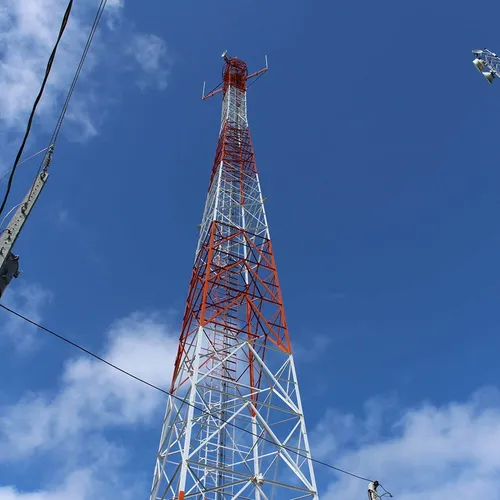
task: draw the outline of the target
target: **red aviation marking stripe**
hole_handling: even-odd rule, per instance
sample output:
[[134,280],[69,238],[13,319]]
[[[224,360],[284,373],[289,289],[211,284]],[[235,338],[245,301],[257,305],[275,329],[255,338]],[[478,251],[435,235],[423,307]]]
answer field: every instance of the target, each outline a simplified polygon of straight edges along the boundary
[[[242,302],[242,296],[245,295],[244,292],[240,292],[234,299],[227,303],[225,307],[217,311],[207,320],[206,321],[207,324],[213,322],[217,317],[226,312],[232,307],[237,304],[237,303]],[[232,330],[239,331],[241,331],[240,330],[236,328],[232,328]]]
[[202,307],[201,311],[200,324],[203,328],[206,324],[205,318],[206,310],[206,303],[209,285],[209,280],[211,272],[211,268],[214,246],[214,242],[215,230],[216,226],[214,222],[211,222],[211,228],[210,241],[208,251],[207,261],[205,265],[206,266],[205,277],[203,288]]
[[[291,354],[291,350],[289,345],[285,345],[282,338],[275,331],[267,320],[252,301],[248,301],[251,307],[256,316],[262,320],[262,321],[267,327],[271,333],[267,334],[267,338],[280,349],[287,354]],[[287,330],[283,328],[285,332],[285,338],[288,339],[288,334]]]
[[[249,350],[248,356],[250,383],[250,387],[253,389],[259,387],[256,387],[254,358],[253,351]],[[247,334],[249,342],[253,342],[251,328],[251,314],[252,310],[248,300],[247,299],[246,304]],[[256,402],[258,392],[253,390],[252,390],[251,395],[251,400]],[[251,414],[253,418],[255,415],[255,410],[253,404],[251,407]]]
[[209,185],[208,191],[210,191],[213,181],[218,170],[220,164],[222,160],[225,155],[225,145],[227,134],[228,123],[227,119],[219,136],[211,175]]
[[[272,263],[266,256],[263,251],[263,249],[259,248],[249,236],[249,233],[245,232],[244,235],[246,240],[255,250],[266,262],[268,266],[263,266],[274,270]],[[262,238],[265,241],[263,242],[262,247],[265,243],[269,243],[269,240]]]
[[[245,266],[254,278],[255,283],[261,283],[262,285],[269,294],[271,298],[269,302],[273,303],[281,307],[282,305],[279,301],[278,297],[272,292],[260,276],[246,262]],[[263,296],[259,298],[261,298],[265,300],[265,296]]]
[[203,291],[203,280],[200,276],[200,271],[202,264],[199,263],[202,259],[205,251],[202,247],[199,253],[192,272],[187,300],[183,318],[181,332],[179,340],[179,345],[173,371],[171,385],[171,392],[175,391],[175,382],[177,378],[182,358],[186,353],[184,347],[187,340],[194,332],[190,331],[193,320],[197,318],[199,311],[194,309],[194,307],[197,303],[199,298]]
[[179,493],[178,500],[184,500],[185,493],[183,492],[185,491],[180,491]]
[[275,261],[273,249],[271,240],[268,241],[269,247],[269,251],[275,273],[274,276],[276,281],[275,285],[277,289],[277,294],[281,305],[282,313],[281,321],[282,321],[285,332],[287,344],[288,353],[291,354],[292,350],[289,336],[287,323],[286,318],[284,311],[283,298],[282,299],[281,289],[278,277],[277,269]]
[[[240,229],[228,236],[221,237],[223,238],[218,240],[217,241],[214,245],[214,249],[215,249],[221,246],[225,243],[245,232],[244,231]],[[231,229],[235,228],[234,226],[216,221],[217,226],[220,232],[220,226],[226,227]]]

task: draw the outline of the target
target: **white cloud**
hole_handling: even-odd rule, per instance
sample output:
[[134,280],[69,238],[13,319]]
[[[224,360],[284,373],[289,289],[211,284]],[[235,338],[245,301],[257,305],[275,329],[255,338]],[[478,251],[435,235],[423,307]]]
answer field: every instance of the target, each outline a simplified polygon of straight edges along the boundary
[[321,334],[308,334],[307,338],[307,342],[293,344],[294,357],[300,362],[307,363],[315,361],[329,350],[332,342],[332,336],[328,336]]
[[114,470],[109,468],[109,464],[105,464],[102,460],[99,460],[91,466],[83,468],[78,468],[49,487],[38,491],[30,492],[23,491],[13,486],[8,486],[0,487],[0,500],[95,500],[96,498],[113,500],[118,497],[124,500],[131,500],[139,497],[138,493],[135,486],[130,480],[124,488],[123,483],[119,483],[116,479]]
[[[13,282],[9,286],[2,298],[4,305],[28,317],[35,322],[41,322],[43,310],[49,305],[52,299],[52,293],[39,285],[26,283],[21,277]],[[39,334],[34,326],[27,323],[23,320],[6,311],[2,311],[2,326],[0,335],[5,337],[12,341],[17,348],[21,350],[28,350],[32,348],[35,336]]]
[[[349,471],[380,480],[399,500],[442,500],[496,498],[500,487],[500,392],[495,389],[483,389],[464,402],[454,402],[437,406],[429,403],[401,410],[395,397],[375,398],[366,403],[364,416],[346,415],[330,408],[311,433],[314,456]],[[132,484],[125,493],[121,486],[128,452],[107,438],[106,431],[145,429],[153,416],[163,411],[165,396],[84,355],[75,357],[66,363],[58,385],[58,393],[27,394],[16,405],[0,408],[0,461],[23,461],[24,465],[47,454],[56,454],[67,462],[66,466],[52,482],[38,492],[25,492],[11,485],[0,486],[0,500],[61,500],[68,497],[79,500],[116,498],[117,487],[122,499],[137,498],[144,494],[144,488],[138,494],[137,484]],[[107,343],[103,356],[119,366],[156,385],[168,388],[177,347],[177,339],[158,315],[136,313],[113,324],[107,332]],[[366,484],[360,480],[332,472],[317,465],[316,470],[320,483],[327,485],[320,491],[322,500],[338,499],[355,500],[366,497]]]
[[76,218],[72,212],[65,208],[54,210],[53,215],[50,220],[58,230],[64,230],[66,241],[70,241],[74,248],[79,250],[79,254],[75,253],[71,255],[75,260],[83,256],[94,264],[102,265],[104,261],[101,255],[95,251],[97,245],[95,232],[92,228],[84,225]]
[[154,86],[161,90],[166,88],[169,74],[169,70],[165,63],[167,59],[167,48],[164,40],[153,34],[142,34],[134,36],[129,47],[128,51],[135,59],[144,72],[138,74],[137,84],[143,89],[150,86]]
[[[399,412],[400,416],[388,427],[389,416],[395,412],[394,399],[390,400],[389,411],[385,412],[386,402],[372,400],[365,419],[359,419],[352,415],[342,415],[330,410],[312,434],[316,456],[343,469],[379,480],[399,500],[415,500],[423,498],[427,500],[475,500],[479,498],[496,498],[500,489],[500,452],[500,393],[493,389],[484,389],[474,394],[469,401],[438,406],[426,404]],[[324,500],[343,498],[347,500],[366,498],[366,483],[340,474],[321,497]],[[317,466],[317,472],[326,472]],[[374,410],[377,417],[371,417]]]
[[60,223],[64,225],[70,221],[70,216],[69,211],[65,209],[61,209],[58,213],[58,219]]
[[83,470],[72,473],[66,480],[64,484],[56,488],[47,491],[43,491],[24,493],[11,486],[4,487],[0,487],[0,500],[63,500],[69,498],[73,500],[85,500],[88,496],[89,490],[92,490],[92,474],[88,471]]
[[[29,394],[15,405],[2,409],[0,416],[0,460],[14,460],[28,457],[38,452],[55,448],[74,447],[87,432],[105,429],[110,426],[124,426],[149,422],[151,416],[166,402],[166,396],[94,359],[81,356],[68,361],[62,376],[60,392],[54,397],[43,394]],[[108,332],[108,346],[103,356],[112,363],[155,385],[168,388],[177,349],[177,338],[169,334],[167,328],[157,316],[147,316],[137,313],[114,324]]]
[[[6,5],[0,13],[0,25],[2,29],[0,40],[0,51],[2,55],[0,63],[0,114],[3,125],[21,128],[25,125],[26,114],[31,108],[35,97],[38,92],[48,59],[59,30],[60,25],[67,1],[63,0],[6,0]],[[39,109],[41,115],[53,114],[57,100],[65,91],[73,73],[88,31],[80,13],[75,11],[71,18],[57,54],[45,95]],[[94,57],[89,56],[89,64],[93,65]]]
[[[152,82],[159,88],[164,88],[166,84],[168,60],[164,42],[155,35],[141,33],[124,17],[124,0],[108,0],[104,16],[86,60],[85,65],[68,111],[64,132],[70,133],[72,139],[85,140],[97,134],[104,108],[116,95],[116,85],[107,81],[127,67],[141,80],[142,84]],[[0,10],[0,125],[3,129],[0,144],[3,153],[18,145],[20,132],[24,130],[28,114],[40,87],[47,61],[57,36],[68,0],[4,0]],[[97,7],[97,2],[89,0],[74,3],[70,19],[56,56],[49,81],[38,109],[34,133],[40,125],[48,131],[52,130],[84,47]],[[143,50],[141,54],[131,54],[126,48],[130,39]]]

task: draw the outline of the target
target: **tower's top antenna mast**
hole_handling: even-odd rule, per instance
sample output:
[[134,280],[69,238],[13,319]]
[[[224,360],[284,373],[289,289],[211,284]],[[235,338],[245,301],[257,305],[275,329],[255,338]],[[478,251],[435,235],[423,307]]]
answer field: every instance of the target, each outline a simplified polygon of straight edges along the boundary
[[205,94],[205,81],[203,86],[202,99],[205,100],[223,91],[224,96],[228,88],[232,86],[243,92],[246,92],[248,79],[249,80],[259,76],[268,71],[268,63],[267,54],[265,57],[265,67],[249,75],[246,63],[237,57],[227,57],[227,49],[221,54],[225,61],[222,72],[222,81],[211,91],[207,94]]

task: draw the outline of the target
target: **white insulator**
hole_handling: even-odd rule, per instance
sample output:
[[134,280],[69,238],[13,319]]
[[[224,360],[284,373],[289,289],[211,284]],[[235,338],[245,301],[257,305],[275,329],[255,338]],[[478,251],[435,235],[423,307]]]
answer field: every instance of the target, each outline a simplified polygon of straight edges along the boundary
[[50,145],[44,159],[44,164],[45,168],[47,168],[49,167],[52,160],[52,156],[54,149],[54,145]]

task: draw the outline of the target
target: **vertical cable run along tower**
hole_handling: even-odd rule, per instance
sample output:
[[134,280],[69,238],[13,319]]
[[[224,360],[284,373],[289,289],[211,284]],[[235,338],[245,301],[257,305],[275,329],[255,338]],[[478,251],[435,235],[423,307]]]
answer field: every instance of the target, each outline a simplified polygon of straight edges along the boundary
[[248,76],[247,65],[242,60],[224,55],[223,82],[204,98],[223,93],[221,126],[196,253],[171,386],[171,395],[168,399],[155,468],[150,500],[227,500],[232,499],[273,500],[318,499],[317,490],[295,368],[275,262],[248,125],[246,93],[248,80],[265,72],[268,67]]

